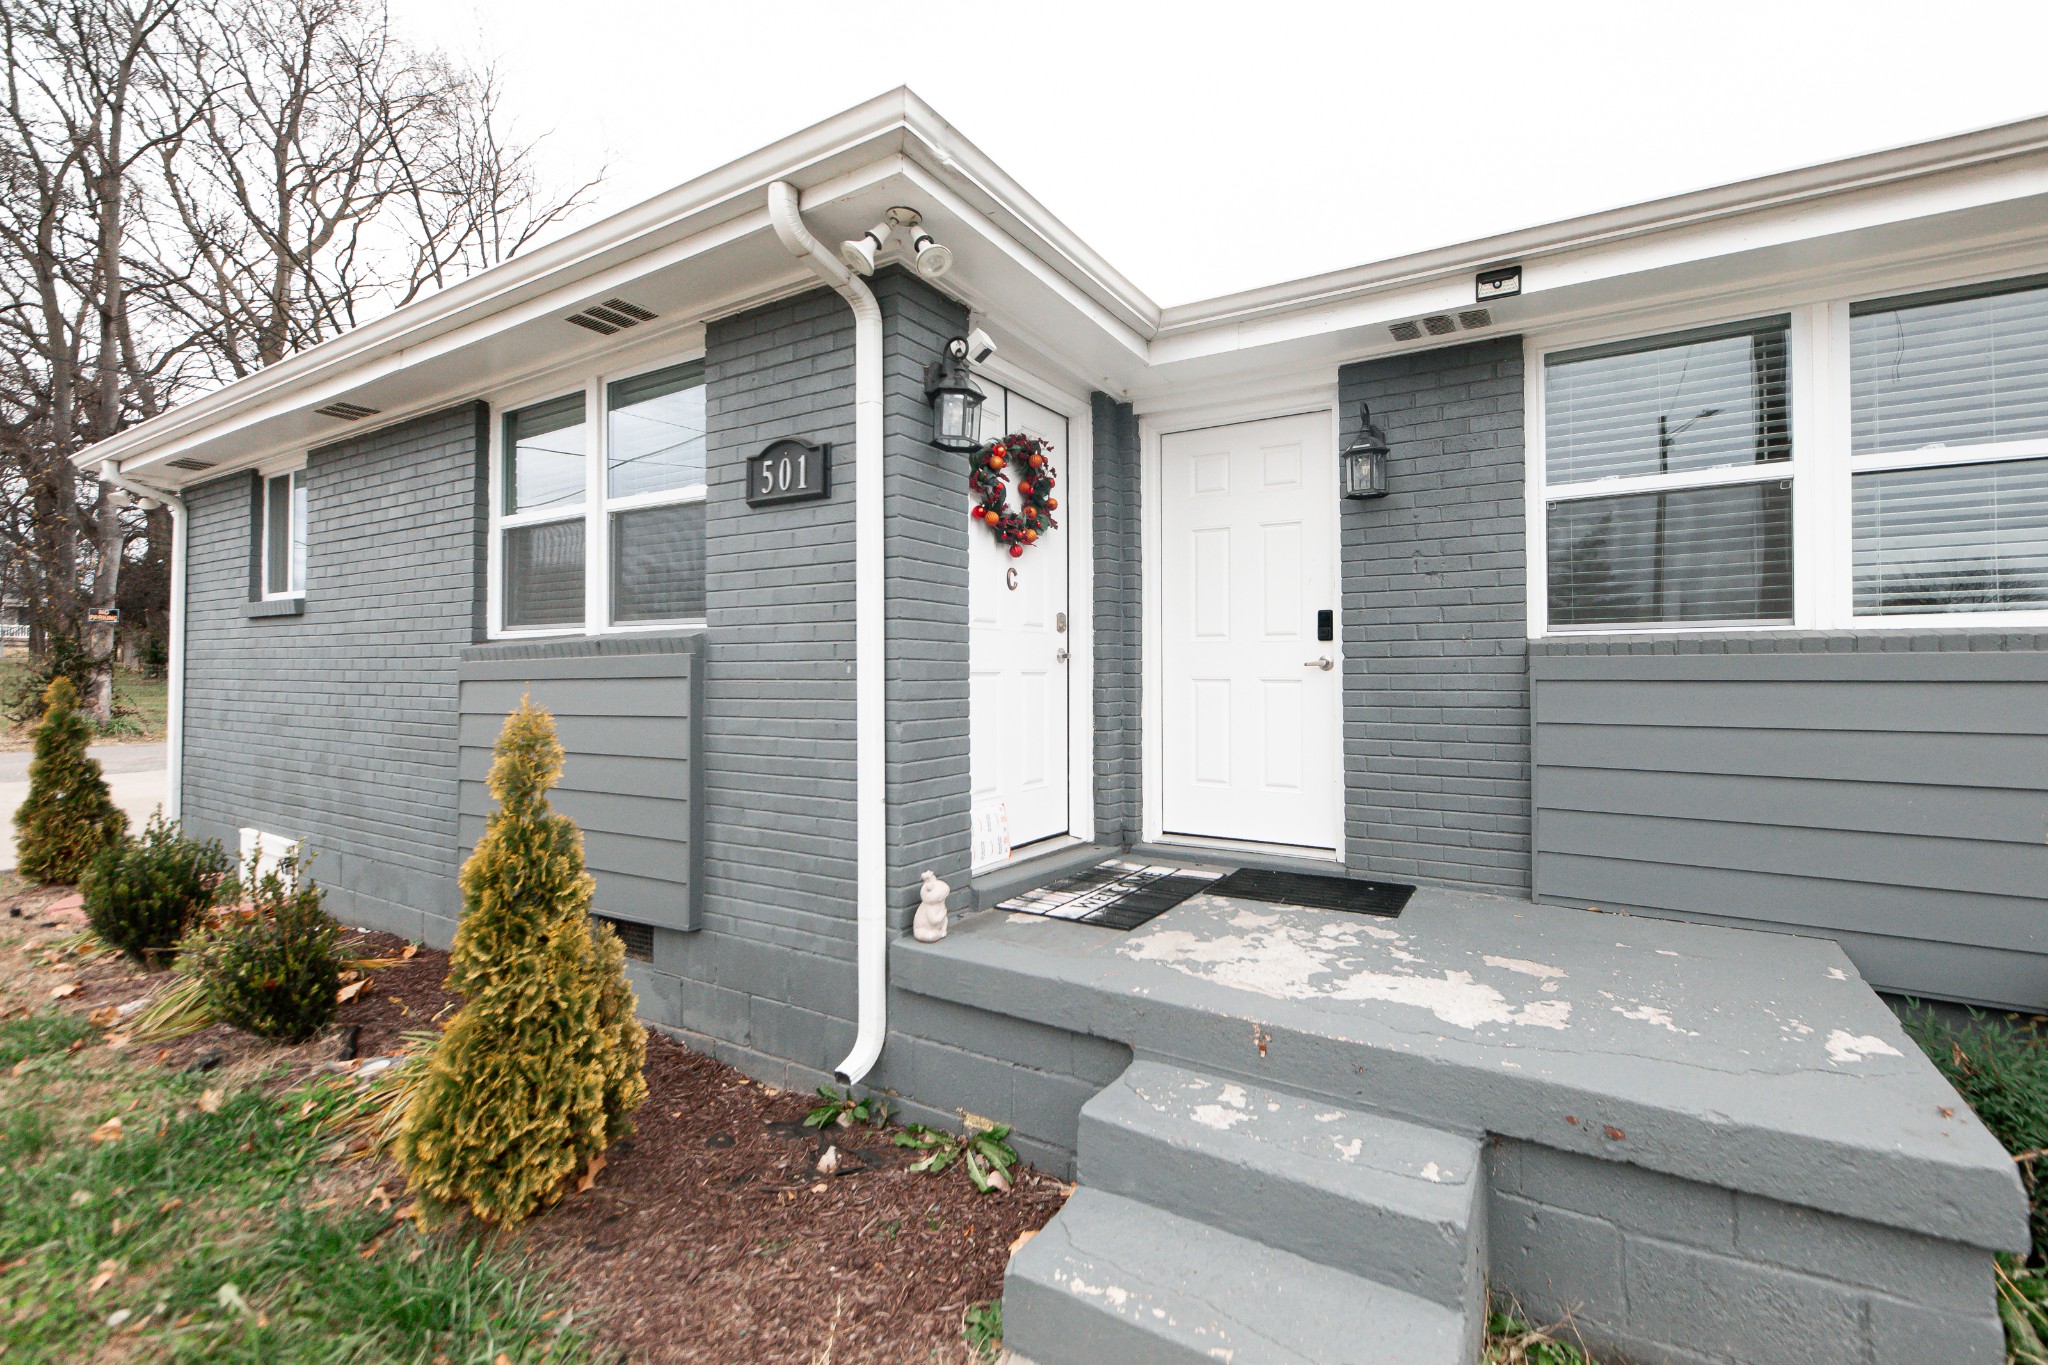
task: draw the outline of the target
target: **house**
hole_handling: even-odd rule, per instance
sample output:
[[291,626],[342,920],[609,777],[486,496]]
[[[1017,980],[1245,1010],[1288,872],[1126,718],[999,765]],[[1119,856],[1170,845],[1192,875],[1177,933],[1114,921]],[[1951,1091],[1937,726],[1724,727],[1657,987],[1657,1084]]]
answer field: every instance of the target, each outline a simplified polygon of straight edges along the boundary
[[[558,715],[569,762],[558,804],[583,826],[600,912],[622,928],[646,1016],[764,1078],[887,1089],[919,1118],[1014,1123],[1022,1150],[1083,1188],[1010,1268],[1010,1344],[1042,1365],[1109,1358],[1448,1361],[1470,1357],[1486,1283],[1575,1320],[1602,1349],[1663,1361],[1999,1360],[1990,1253],[2028,1242],[2013,1165],[1907,1041],[1873,990],[2034,1009],[2048,982],[2048,119],[1815,167],[1187,305],[1159,308],[909,91],[896,91],[169,412],[87,451],[83,463],[175,511],[172,791],[191,831],[250,846],[308,840],[333,910],[351,920],[445,942],[501,716],[529,691]],[[1419,888],[1395,920],[1200,894],[1131,932],[1027,914],[965,913],[939,943],[906,935],[927,869],[950,883],[956,912],[981,911],[1114,857],[1144,866],[1308,872]],[[1059,472],[1035,541],[970,513],[969,457],[934,444],[965,417],[976,387],[980,437],[1021,436]]]

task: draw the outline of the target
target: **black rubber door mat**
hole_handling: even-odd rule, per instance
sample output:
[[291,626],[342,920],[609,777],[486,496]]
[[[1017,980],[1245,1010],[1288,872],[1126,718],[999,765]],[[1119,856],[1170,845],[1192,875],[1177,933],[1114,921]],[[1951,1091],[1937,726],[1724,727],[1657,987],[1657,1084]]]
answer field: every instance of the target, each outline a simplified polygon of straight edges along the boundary
[[1210,894],[1309,908],[1340,911],[1389,918],[1397,918],[1417,888],[1410,885],[1306,874],[1240,868],[1207,887]]
[[1224,874],[1172,866],[1144,864],[1113,859],[999,903],[996,909],[1033,914],[1124,930],[1136,928],[1191,897],[1216,887]]

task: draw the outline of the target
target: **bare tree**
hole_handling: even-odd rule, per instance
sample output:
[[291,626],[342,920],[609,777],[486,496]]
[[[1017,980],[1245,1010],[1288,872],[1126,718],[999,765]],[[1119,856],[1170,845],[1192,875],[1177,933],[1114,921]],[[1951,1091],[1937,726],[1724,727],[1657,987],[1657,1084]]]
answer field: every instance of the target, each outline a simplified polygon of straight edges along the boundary
[[516,252],[579,209],[596,182],[552,193],[535,167],[534,146],[510,135],[495,72],[467,69],[395,37],[383,0],[10,0],[0,11],[5,107],[0,109],[0,546],[9,558],[0,580],[19,585],[41,638],[83,646],[93,663],[88,702],[103,721],[111,709],[115,615],[124,563],[161,564],[164,532],[124,496],[73,469],[79,451],[199,390],[242,376]]

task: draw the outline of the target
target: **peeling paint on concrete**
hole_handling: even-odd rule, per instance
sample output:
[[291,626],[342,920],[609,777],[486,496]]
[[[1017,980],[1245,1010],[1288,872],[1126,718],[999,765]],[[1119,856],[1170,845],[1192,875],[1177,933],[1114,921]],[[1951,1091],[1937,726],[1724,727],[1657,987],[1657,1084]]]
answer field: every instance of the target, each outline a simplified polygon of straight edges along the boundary
[[1128,958],[1159,963],[1212,982],[1279,1000],[1383,1001],[1427,1010],[1444,1023],[1470,1030],[1486,1025],[1515,1025],[1556,1030],[1568,1027],[1571,1003],[1549,999],[1514,1006],[1498,986],[1477,979],[1469,970],[1419,971],[1372,969],[1366,962],[1386,959],[1386,951],[1364,940],[1400,939],[1398,934],[1374,926],[1316,925],[1241,909],[1228,920],[1236,934],[1203,934],[1188,930],[1160,928],[1133,935],[1116,950]]
[[1625,1008],[1618,1004],[1609,1007],[1612,1011],[1626,1018],[1652,1024],[1682,1036],[1697,1037],[1697,1032],[1678,1027],[1668,1010],[1661,1007],[1639,1003],[1633,1008]]
[[1566,973],[1561,969],[1537,962],[1521,959],[1491,955],[1487,955],[1482,959],[1487,965],[1545,980],[1565,977]]
[[1845,1030],[1837,1029],[1830,1033],[1826,1045],[1830,1060],[1838,1064],[1865,1060],[1874,1056],[1901,1057],[1900,1051],[1875,1035],[1852,1035]]

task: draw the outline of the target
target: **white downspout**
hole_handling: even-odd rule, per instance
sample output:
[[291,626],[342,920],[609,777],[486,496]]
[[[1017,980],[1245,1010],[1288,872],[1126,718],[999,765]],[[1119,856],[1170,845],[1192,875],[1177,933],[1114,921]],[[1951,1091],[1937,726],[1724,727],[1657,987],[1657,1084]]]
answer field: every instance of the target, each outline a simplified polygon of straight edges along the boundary
[[182,780],[184,728],[186,584],[189,535],[187,508],[179,495],[125,480],[113,460],[99,465],[99,480],[138,498],[161,503],[169,510],[173,524],[169,580],[170,607],[166,731],[166,792],[162,806],[166,818],[174,822],[182,819]]
[[885,682],[884,591],[883,368],[881,311],[869,287],[810,233],[801,217],[797,190],[781,180],[767,187],[772,226],[783,245],[848,300],[855,318],[855,592],[857,1033],[851,1050],[835,1071],[848,1087],[862,1080],[878,1059],[886,1036],[886,843],[884,689]]

